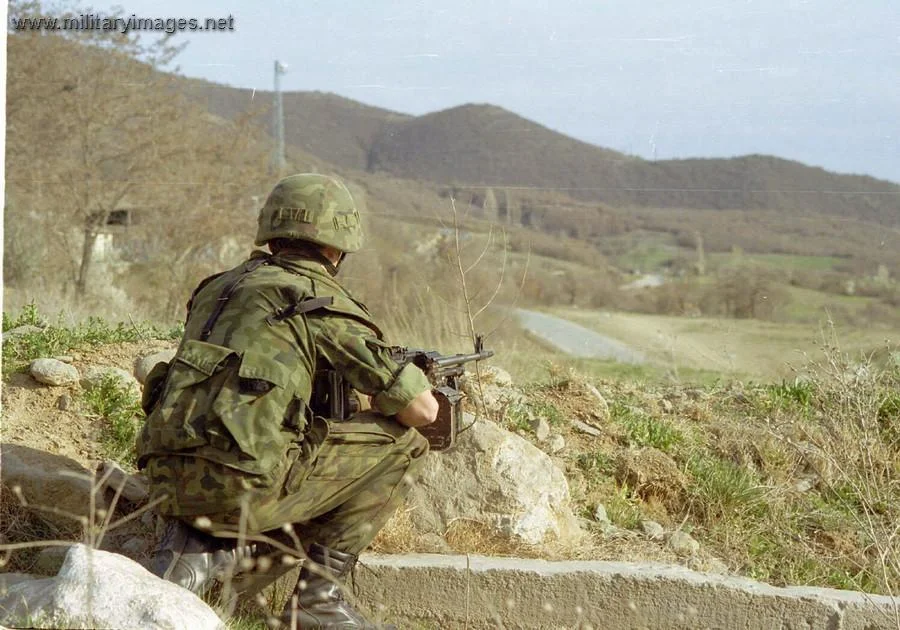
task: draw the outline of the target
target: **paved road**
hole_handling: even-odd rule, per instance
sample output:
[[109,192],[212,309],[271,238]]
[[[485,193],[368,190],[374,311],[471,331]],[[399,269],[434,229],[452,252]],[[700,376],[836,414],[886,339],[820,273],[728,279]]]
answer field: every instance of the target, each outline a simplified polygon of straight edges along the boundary
[[516,309],[516,314],[521,324],[527,331],[563,352],[575,357],[612,360],[624,363],[639,364],[647,362],[645,356],[640,352],[615,339],[610,338],[572,322],[547,314],[524,309]]

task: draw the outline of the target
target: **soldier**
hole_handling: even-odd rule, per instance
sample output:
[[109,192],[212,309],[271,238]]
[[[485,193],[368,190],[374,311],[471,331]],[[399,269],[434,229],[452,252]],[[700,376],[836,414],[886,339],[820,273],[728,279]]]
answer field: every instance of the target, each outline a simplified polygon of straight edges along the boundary
[[[195,592],[204,592],[215,577],[233,568],[240,558],[260,552],[256,545],[238,545],[235,534],[273,535],[291,525],[303,541],[306,556],[294,594],[281,619],[304,628],[375,628],[343,598],[340,583],[386,521],[402,503],[429,444],[414,428],[434,422],[439,408],[425,374],[412,364],[400,368],[367,310],[334,279],[346,254],[360,250],[362,234],[359,215],[348,189],[337,179],[317,174],[298,174],[279,180],[259,213],[256,245],[268,245],[272,253],[256,251],[242,265],[203,280],[190,298],[184,336],[172,362],[158,365],[147,378],[143,403],[149,417],[138,439],[139,466],[146,472],[160,514],[167,520],[166,531],[152,558],[150,570]],[[315,396],[328,369],[336,371],[357,391],[370,396],[372,408],[343,421],[324,418]]]

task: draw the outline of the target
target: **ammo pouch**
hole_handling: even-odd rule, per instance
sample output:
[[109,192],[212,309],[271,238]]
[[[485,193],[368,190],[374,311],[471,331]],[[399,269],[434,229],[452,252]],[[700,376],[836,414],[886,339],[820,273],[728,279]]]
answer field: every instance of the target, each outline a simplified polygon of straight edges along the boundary
[[252,476],[262,476],[259,485],[268,485],[290,446],[302,440],[307,423],[307,404],[293,394],[301,388],[293,380],[304,375],[301,369],[292,371],[287,365],[249,349],[239,352],[230,348],[198,340],[187,340],[170,364],[158,364],[148,376],[143,403],[149,414],[139,441],[138,465],[143,469],[149,456],[187,456],[205,459]]

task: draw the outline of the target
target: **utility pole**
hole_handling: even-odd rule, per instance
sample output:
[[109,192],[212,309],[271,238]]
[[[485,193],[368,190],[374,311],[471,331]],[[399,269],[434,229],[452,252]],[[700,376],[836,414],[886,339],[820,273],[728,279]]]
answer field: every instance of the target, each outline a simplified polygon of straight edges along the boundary
[[274,63],[274,118],[273,133],[275,140],[275,150],[273,158],[273,168],[280,177],[286,167],[285,153],[284,120],[283,111],[283,105],[280,80],[280,76],[286,73],[287,69],[287,65],[277,60]]

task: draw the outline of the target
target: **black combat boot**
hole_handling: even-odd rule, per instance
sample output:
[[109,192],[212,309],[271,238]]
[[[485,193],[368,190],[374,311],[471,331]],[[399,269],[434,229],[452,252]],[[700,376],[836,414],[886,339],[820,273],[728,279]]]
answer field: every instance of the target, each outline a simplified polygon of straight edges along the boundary
[[[377,625],[368,621],[343,598],[342,590],[343,582],[357,561],[357,555],[341,552],[313,543],[307,553],[308,558],[301,570],[298,583],[282,615],[281,622],[287,629],[293,627],[304,630],[351,630],[355,629],[374,630],[397,630],[394,625]],[[291,602],[296,598],[296,609]],[[314,565],[311,570],[310,563]]]
[[177,584],[197,594],[201,595],[212,586],[214,580],[237,570],[237,566],[242,558],[253,556],[253,546],[238,546],[237,541],[232,539],[217,538],[195,529],[177,519],[168,519],[165,531],[151,558],[148,568],[152,573],[166,580]]

